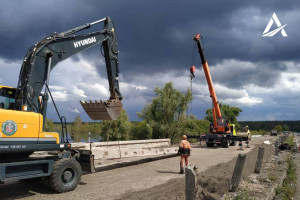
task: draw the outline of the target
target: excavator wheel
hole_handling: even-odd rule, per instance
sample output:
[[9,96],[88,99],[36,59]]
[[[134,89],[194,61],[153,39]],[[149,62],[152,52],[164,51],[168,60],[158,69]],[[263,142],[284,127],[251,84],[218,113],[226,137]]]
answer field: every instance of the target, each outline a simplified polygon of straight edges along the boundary
[[71,191],[75,189],[80,181],[82,173],[81,167],[79,163],[79,162],[74,159],[70,158],[65,158],[55,162],[53,171],[49,178],[48,182],[50,187],[55,191],[59,193],[61,193]]
[[97,102],[99,101],[91,102],[93,101],[86,102],[88,101],[80,101],[81,104],[83,108],[88,115],[92,120],[117,120],[119,116],[123,106],[121,101],[117,100],[108,100],[104,102],[103,101]]

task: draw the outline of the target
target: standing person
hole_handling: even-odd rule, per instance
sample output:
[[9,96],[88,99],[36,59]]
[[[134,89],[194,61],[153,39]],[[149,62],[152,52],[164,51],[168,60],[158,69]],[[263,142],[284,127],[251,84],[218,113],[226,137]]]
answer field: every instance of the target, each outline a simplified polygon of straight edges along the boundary
[[188,166],[189,164],[189,159],[191,147],[189,142],[187,141],[187,137],[188,136],[184,135],[182,136],[182,140],[179,147],[180,161],[180,174],[183,174],[184,172],[184,163],[185,161],[185,165]]
[[74,133],[72,131],[70,136],[73,141],[74,139]]

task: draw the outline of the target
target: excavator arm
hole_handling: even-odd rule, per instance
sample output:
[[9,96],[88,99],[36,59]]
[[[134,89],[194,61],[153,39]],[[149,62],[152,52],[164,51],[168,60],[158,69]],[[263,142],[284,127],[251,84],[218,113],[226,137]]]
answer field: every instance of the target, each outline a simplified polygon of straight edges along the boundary
[[[118,80],[119,68],[118,57],[117,42],[114,24],[108,16],[106,18],[90,23],[75,28],[58,34],[55,33],[47,37],[29,49],[24,59],[20,73],[18,85],[16,93],[16,110],[30,111],[32,112],[41,113],[46,118],[47,101],[49,97],[49,90],[48,86],[50,77],[50,73],[58,63],[78,53],[96,45],[102,44],[106,66],[109,85],[110,99],[106,101],[94,102],[90,101],[90,102],[81,101],[81,104],[89,116],[94,120],[113,120],[117,119],[122,108],[122,96],[119,90],[119,84]],[[81,31],[101,22],[104,22],[104,26],[103,30],[96,32],[81,34],[75,34]],[[42,94],[42,90],[45,85],[45,92]]]

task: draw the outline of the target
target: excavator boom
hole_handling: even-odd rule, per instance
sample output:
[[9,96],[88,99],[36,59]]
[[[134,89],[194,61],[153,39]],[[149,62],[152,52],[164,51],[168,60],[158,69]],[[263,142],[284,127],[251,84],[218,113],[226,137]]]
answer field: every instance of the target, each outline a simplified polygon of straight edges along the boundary
[[[46,119],[47,102],[49,97],[49,91],[48,86],[50,77],[50,73],[58,63],[78,53],[96,45],[101,44],[103,48],[103,52],[105,59],[106,66],[109,85],[110,99],[106,101],[81,101],[81,104],[89,116],[94,120],[113,120],[117,119],[122,108],[122,96],[119,90],[119,84],[118,80],[119,68],[118,57],[117,42],[114,24],[108,16],[106,18],[77,27],[59,34],[55,33],[47,37],[29,49],[24,59],[20,73],[18,85],[16,93],[16,110],[30,111],[42,114]],[[104,21],[104,26],[103,30],[96,32],[80,34],[75,34],[94,25]],[[43,88],[46,85],[45,93],[41,93]]]

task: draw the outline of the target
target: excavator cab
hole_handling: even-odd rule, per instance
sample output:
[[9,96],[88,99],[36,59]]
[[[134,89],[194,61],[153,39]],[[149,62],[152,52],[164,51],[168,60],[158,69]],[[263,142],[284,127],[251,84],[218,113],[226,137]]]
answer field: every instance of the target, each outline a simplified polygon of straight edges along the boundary
[[5,109],[10,110],[15,109],[15,97],[16,89],[14,88],[4,86],[0,86],[0,109]]

